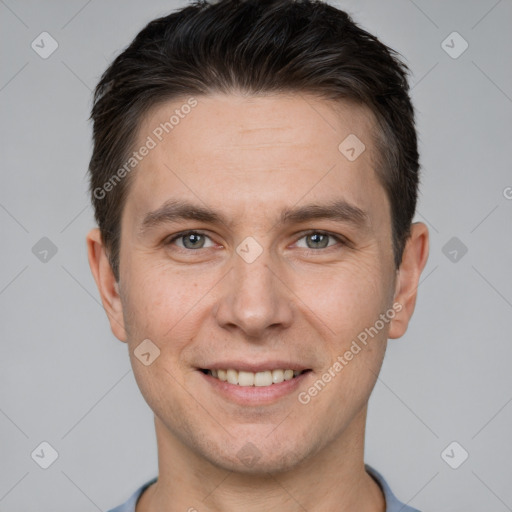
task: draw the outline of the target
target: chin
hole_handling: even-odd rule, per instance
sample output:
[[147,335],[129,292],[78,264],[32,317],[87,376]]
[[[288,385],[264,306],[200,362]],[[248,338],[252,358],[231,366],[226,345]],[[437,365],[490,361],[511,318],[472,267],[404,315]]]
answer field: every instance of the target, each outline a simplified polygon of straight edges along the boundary
[[225,470],[245,475],[264,476],[269,474],[284,473],[292,470],[298,466],[302,459],[295,454],[273,454],[269,456],[262,455],[258,460],[249,461],[231,457],[219,460],[217,466]]
[[288,438],[288,443],[278,442],[271,443],[268,439],[263,438],[257,442],[238,442],[228,447],[224,445],[212,454],[210,445],[209,453],[203,453],[203,457],[210,460],[213,465],[224,470],[247,475],[265,475],[269,473],[283,473],[294,469],[312,454],[302,442],[290,443]]

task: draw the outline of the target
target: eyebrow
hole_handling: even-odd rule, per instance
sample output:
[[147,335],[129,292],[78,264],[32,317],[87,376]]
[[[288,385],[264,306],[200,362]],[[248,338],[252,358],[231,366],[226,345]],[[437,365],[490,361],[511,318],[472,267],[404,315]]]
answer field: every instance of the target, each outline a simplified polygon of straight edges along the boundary
[[[282,210],[278,224],[286,225],[302,223],[312,220],[318,220],[322,219],[351,224],[357,227],[363,227],[368,224],[369,220],[368,214],[360,208],[343,200],[339,199],[322,205],[313,204]],[[212,209],[183,200],[169,200],[155,210],[148,213],[144,216],[139,232],[142,236],[146,232],[160,225],[185,220],[192,220],[212,224],[223,224],[229,227],[231,223],[225,215]]]

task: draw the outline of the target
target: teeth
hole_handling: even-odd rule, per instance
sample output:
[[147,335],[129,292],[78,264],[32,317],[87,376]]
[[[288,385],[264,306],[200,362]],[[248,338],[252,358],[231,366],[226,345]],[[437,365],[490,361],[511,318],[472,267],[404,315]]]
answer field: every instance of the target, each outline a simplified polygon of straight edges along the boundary
[[259,373],[255,374],[251,372],[242,371],[238,371],[238,379],[236,383],[241,386],[247,386],[260,385],[255,382],[256,381],[256,377],[260,375]]
[[279,383],[284,381],[284,370],[278,369],[272,371],[272,382],[275,384]]
[[233,384],[238,384],[238,373],[237,371],[232,369],[228,369],[227,372],[227,379],[228,383]]
[[243,387],[256,386],[260,387],[265,386],[269,386],[273,384],[278,384],[284,381],[289,380],[301,374],[303,371],[288,369],[278,369],[269,371],[255,372],[239,371],[232,369],[220,369],[216,370],[208,370],[208,374],[222,381],[226,381],[232,384],[243,386]]
[[[268,386],[272,384],[273,382],[273,376],[271,371],[265,371],[261,372],[258,372],[254,374],[254,385],[257,386]],[[241,383],[240,376],[243,372],[239,372],[239,385],[243,385]]]

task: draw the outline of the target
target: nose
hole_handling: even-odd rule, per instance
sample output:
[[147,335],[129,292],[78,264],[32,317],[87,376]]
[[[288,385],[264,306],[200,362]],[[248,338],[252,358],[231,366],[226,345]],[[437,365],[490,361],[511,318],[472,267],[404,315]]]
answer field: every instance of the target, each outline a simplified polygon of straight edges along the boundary
[[272,265],[267,250],[262,253],[255,261],[249,263],[237,254],[233,255],[233,266],[223,282],[221,295],[215,309],[216,320],[222,328],[233,330],[240,329],[248,338],[259,339],[264,338],[266,333],[270,330],[284,329],[290,326],[293,318],[292,293],[286,284],[285,276],[278,271],[277,265]]

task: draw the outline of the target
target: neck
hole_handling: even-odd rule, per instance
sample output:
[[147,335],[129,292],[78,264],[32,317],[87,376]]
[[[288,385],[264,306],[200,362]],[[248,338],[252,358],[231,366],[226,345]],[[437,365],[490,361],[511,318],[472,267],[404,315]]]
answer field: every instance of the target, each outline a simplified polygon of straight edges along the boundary
[[242,509],[246,512],[266,511],[273,512],[325,511],[346,512],[357,510],[361,512],[385,512],[385,500],[379,485],[366,472],[364,466],[364,433],[366,414],[365,407],[336,441],[326,446],[293,469],[278,473],[250,474],[232,472],[213,465],[183,444],[155,417],[159,459],[159,472],[158,481],[147,489],[137,503],[136,512],[153,512],[163,509],[170,512],[186,510],[204,512],[230,512]]

